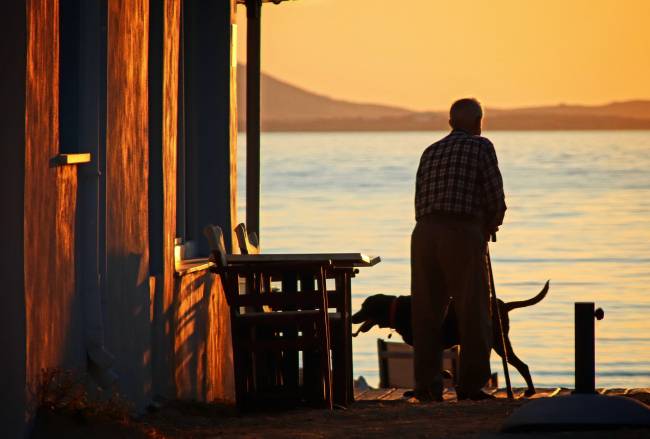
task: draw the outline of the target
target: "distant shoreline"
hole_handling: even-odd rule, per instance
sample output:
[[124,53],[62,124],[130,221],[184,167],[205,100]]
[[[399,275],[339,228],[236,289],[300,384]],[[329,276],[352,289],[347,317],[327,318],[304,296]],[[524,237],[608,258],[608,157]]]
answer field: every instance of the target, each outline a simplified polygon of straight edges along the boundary
[[[398,131],[435,131],[448,129],[448,115],[446,111],[414,111],[406,108],[380,104],[353,102],[321,95],[292,85],[263,73],[261,79],[261,122],[263,132],[375,132]],[[595,131],[624,130],[650,130],[650,99],[638,99],[595,105],[565,104],[516,108],[486,108],[486,131]],[[246,108],[245,69],[240,65],[237,70],[238,80],[242,87],[238,87],[237,104],[239,130],[244,132]]]

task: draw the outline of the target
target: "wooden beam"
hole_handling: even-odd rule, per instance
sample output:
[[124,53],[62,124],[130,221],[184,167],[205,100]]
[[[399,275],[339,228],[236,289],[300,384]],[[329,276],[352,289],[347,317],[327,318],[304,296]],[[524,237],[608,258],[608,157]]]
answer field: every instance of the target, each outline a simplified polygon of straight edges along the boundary
[[260,98],[261,52],[261,0],[246,0],[247,14],[247,88],[246,129],[247,133],[246,140],[246,221],[248,230],[260,237]]

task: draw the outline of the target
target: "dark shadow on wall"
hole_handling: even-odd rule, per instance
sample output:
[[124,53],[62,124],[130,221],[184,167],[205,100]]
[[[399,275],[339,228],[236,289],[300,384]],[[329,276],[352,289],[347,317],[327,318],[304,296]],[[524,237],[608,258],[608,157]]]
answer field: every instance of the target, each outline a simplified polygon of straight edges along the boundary
[[176,394],[173,371],[174,351],[173,325],[174,313],[174,305],[171,300],[166,298],[167,290],[173,289],[173,283],[169,288],[164,284],[163,275],[151,276],[151,282],[155,283],[151,287],[152,336],[152,363],[153,393],[154,397],[161,396],[168,399],[175,398]]
[[138,410],[143,409],[150,400],[152,389],[150,293],[147,259],[140,254],[129,253],[124,255],[109,252],[107,259],[107,272],[106,289],[103,294],[104,327],[107,349],[115,355],[114,371],[118,374],[118,389],[126,397],[133,402]]
[[0,44],[0,58],[4,65],[0,72],[0,93],[4,110],[0,119],[0,141],[4,157],[0,163],[0,195],[4,211],[0,218],[0,230],[2,234],[2,254],[0,258],[0,276],[2,280],[0,316],[0,337],[5,357],[0,365],[0,387],[2,395],[0,401],[0,437],[19,437],[23,435],[25,402],[25,312],[23,266],[23,234],[25,123],[25,97],[26,9],[24,1],[13,1],[4,4],[0,22],[0,38],[9,44]]

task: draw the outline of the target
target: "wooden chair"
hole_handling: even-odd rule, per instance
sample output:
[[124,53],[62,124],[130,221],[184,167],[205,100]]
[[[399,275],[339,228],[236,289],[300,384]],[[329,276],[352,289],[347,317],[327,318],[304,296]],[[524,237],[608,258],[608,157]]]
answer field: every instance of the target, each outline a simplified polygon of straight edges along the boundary
[[[240,223],[234,229],[238,242],[238,246],[242,255],[258,254],[260,253],[258,237],[255,233],[247,233],[246,227],[244,223]],[[271,281],[270,277],[258,276],[251,275],[245,279],[245,283],[247,291],[271,291]]]
[[[296,405],[305,402],[333,408],[328,307],[325,274],[331,263],[256,263],[234,264],[228,262],[222,232],[219,227],[210,225],[203,230],[210,244],[214,266],[212,270],[221,277],[230,312],[237,407],[242,410]],[[299,352],[303,352],[303,358],[318,358],[318,381],[301,382],[298,371]],[[300,291],[284,280],[296,277],[298,273],[316,280],[315,285],[302,285]],[[264,290],[266,283],[254,279],[272,279],[283,280],[282,290]],[[247,279],[247,289],[242,292],[239,287],[240,278]]]
[[[327,293],[328,305],[336,311],[328,313],[330,334],[329,335],[332,352],[333,370],[333,381],[334,401],[337,405],[346,406],[353,401],[352,381],[351,352],[350,310],[346,299],[347,295],[344,290],[347,285],[350,275],[355,274],[350,270],[338,270],[333,266],[326,273],[326,278],[334,279],[337,288]],[[244,223],[239,223],[234,230],[237,237],[240,254],[260,254],[257,236],[253,233],[248,233]],[[305,367],[303,371],[306,380],[318,380],[317,376],[308,377],[317,363],[317,358],[311,358],[308,354],[304,356]],[[255,288],[254,282],[260,282],[265,285],[266,291],[270,291],[271,277],[260,279],[253,279],[247,280],[246,289]],[[305,284],[311,281],[308,272],[306,277],[302,275],[300,279],[301,284]]]

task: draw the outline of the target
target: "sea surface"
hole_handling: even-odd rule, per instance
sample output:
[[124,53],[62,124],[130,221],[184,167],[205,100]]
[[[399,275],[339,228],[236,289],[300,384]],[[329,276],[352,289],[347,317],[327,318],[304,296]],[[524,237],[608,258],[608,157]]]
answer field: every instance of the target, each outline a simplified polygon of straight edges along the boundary
[[[597,387],[650,387],[650,131],[583,131],[577,132],[485,132],[495,145],[505,183],[508,210],[497,243],[490,244],[497,294],[504,301],[527,299],[537,293],[548,278],[552,281],[547,299],[533,307],[512,311],[510,335],[516,354],[528,364],[537,387],[574,386],[574,301],[592,301],[605,310],[605,319],[596,323]],[[359,252],[381,256],[383,262],[372,268],[364,268],[353,282],[353,312],[366,297],[378,293],[409,295],[409,241],[414,222],[414,178],[422,150],[447,133],[441,132],[365,132],[361,133],[266,133],[262,135],[261,206],[261,243],[264,252]],[[364,376],[373,387],[378,384],[377,338],[387,338],[389,331],[376,329],[354,339],[354,375]],[[245,135],[239,138],[239,219],[245,218]],[[500,358],[492,353],[492,369],[503,379]],[[511,367],[513,385],[524,386],[523,378]],[[391,340],[401,340],[396,333]]]

